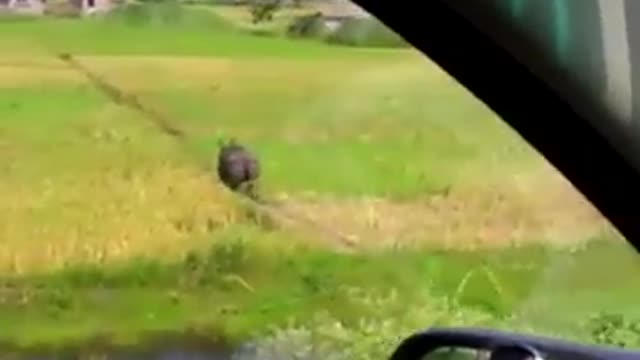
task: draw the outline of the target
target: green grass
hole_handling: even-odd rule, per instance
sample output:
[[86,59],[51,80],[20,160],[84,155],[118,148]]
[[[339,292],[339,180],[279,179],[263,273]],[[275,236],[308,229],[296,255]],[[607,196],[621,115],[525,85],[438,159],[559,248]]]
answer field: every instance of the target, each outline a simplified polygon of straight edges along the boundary
[[25,53],[60,52],[64,51],[79,54],[125,54],[129,55],[170,54],[174,56],[223,56],[246,57],[262,56],[304,59],[322,57],[327,58],[357,56],[363,58],[376,54],[384,54],[390,51],[377,49],[355,49],[348,53],[338,48],[311,41],[292,41],[277,37],[263,37],[253,36],[227,22],[222,18],[209,11],[194,9],[175,11],[169,6],[161,6],[157,9],[151,6],[145,6],[140,10],[128,10],[100,20],[90,20],[55,18],[46,18],[38,21],[8,19],[0,22],[0,30],[2,34],[0,54],[9,55],[18,51]]
[[[117,14],[102,20],[0,20],[0,201],[0,266],[3,282],[0,292],[0,339],[22,344],[66,344],[106,334],[121,342],[135,342],[147,333],[191,329],[208,336],[223,336],[237,343],[256,338],[266,346],[297,346],[310,341],[316,347],[343,348],[353,358],[380,358],[404,335],[434,324],[483,325],[590,338],[583,321],[591,314],[610,309],[635,317],[634,303],[638,292],[636,259],[593,210],[535,153],[489,111],[431,63],[410,50],[377,50],[333,47],[312,42],[249,36],[219,17],[186,11],[176,19],[162,20],[167,8],[145,15]],[[354,255],[335,252],[335,240],[300,222],[277,219],[275,229],[254,220],[238,200],[222,189],[211,172],[218,133],[234,136],[254,149],[263,161],[263,189],[268,197],[280,200],[276,213],[292,213],[359,240]],[[72,51],[80,61],[166,115],[189,135],[183,146],[158,131],[140,114],[113,104],[66,65],[41,52],[45,49]]]
[[[5,291],[0,317],[7,327],[3,340],[11,340],[23,345],[73,342],[99,334],[113,336],[116,342],[133,343],[146,333],[187,329],[205,334],[225,337],[233,342],[268,336],[274,327],[286,327],[292,321],[299,325],[313,324],[318,314],[326,313],[329,318],[338,320],[348,329],[357,329],[362,319],[399,321],[394,326],[406,333],[422,327],[455,323],[523,329],[531,328],[548,333],[590,340],[583,327],[591,314],[612,307],[629,315],[638,316],[632,301],[638,294],[637,259],[630,257],[628,247],[601,241],[574,253],[553,251],[540,247],[478,252],[394,252],[375,254],[344,255],[283,245],[276,242],[290,239],[286,234],[260,235],[257,229],[237,229],[227,232],[226,237],[208,250],[193,252],[181,261],[164,263],[151,259],[132,260],[109,267],[97,265],[75,266],[53,274],[33,275],[3,282]],[[415,323],[406,317],[409,312],[419,311],[420,307],[435,307],[420,319],[431,322]],[[601,273],[594,265],[594,261],[600,266],[606,266],[615,282],[596,280]],[[623,297],[603,297],[603,292],[624,290]],[[479,272],[461,286],[470,271]],[[490,279],[480,272],[487,268]],[[575,295],[580,293],[580,301],[576,303]]]
[[[205,83],[194,83],[194,89],[139,91],[146,103],[170,114],[181,127],[189,131],[191,147],[203,161],[215,150],[215,137],[221,132],[246,139],[263,158],[269,186],[278,191],[315,191],[340,195],[388,195],[409,196],[437,191],[454,182],[458,172],[468,164],[495,160],[485,154],[501,157],[504,166],[526,166],[529,159],[509,151],[518,149],[517,141],[504,141],[506,133],[486,110],[472,99],[464,98],[461,89],[440,79],[433,79],[422,60],[408,62],[402,73],[395,72],[398,78],[368,78],[366,73],[394,71],[398,65],[366,65],[362,71],[357,63],[319,65],[316,70],[328,73],[323,77],[302,77],[304,72],[313,70],[311,64],[293,68],[289,84],[279,84],[274,75],[264,72],[262,66],[285,69],[294,63],[289,60],[268,64],[258,60],[221,75],[214,75],[211,84],[221,87],[214,94]],[[126,152],[160,151],[156,143],[178,152],[138,114],[114,107],[99,93],[87,85],[61,85],[0,89],[3,94],[0,105],[7,113],[13,136],[20,136],[29,147],[62,152],[55,159],[74,162],[74,167],[90,162],[101,152],[114,153],[106,156],[119,162]],[[114,129],[131,138],[125,146],[117,141],[93,146],[90,152],[72,150],[86,148],[95,139],[78,136],[82,125],[86,127],[108,128],[115,121]],[[51,169],[35,159],[24,165],[50,174]],[[499,140],[501,148],[487,150],[483,143],[490,143]],[[156,69],[150,69],[136,75],[144,81]],[[51,166],[57,166],[46,151],[41,158]],[[106,108],[118,119],[108,120],[108,115],[97,115]],[[323,176],[329,168],[335,168],[334,176]],[[408,84],[404,78],[415,75],[417,79]],[[358,102],[348,97],[350,92],[361,98]],[[76,104],[70,109],[60,105],[72,102]],[[455,99],[456,103],[442,102],[442,98]],[[483,118],[473,119],[469,114],[479,114]],[[65,141],[74,142],[63,147],[58,146]],[[156,156],[169,156],[166,150]],[[460,164],[456,167],[449,166],[450,161]],[[427,88],[418,96],[418,88]],[[372,126],[363,133],[363,126]],[[255,79],[258,83],[250,83],[249,78]]]

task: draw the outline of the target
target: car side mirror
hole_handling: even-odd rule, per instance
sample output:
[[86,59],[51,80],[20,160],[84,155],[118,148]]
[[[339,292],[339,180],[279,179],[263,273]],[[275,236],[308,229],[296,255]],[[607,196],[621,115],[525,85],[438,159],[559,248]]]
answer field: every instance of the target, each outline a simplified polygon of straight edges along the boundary
[[420,360],[546,360],[534,350],[521,346],[499,346],[492,349],[481,349],[456,346],[450,347],[449,346],[434,349],[423,356]]
[[392,354],[390,360],[534,360],[640,360],[640,351],[601,346],[589,345],[552,338],[478,328],[432,328],[426,331],[417,333],[403,340]]

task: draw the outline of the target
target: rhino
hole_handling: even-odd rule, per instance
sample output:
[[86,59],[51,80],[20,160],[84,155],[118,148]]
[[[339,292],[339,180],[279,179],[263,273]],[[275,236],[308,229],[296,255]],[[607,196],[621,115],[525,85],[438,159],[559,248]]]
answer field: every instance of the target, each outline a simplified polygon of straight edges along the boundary
[[219,148],[217,162],[217,172],[219,180],[228,188],[235,192],[241,193],[254,199],[257,199],[255,184],[260,175],[260,165],[258,160],[255,155],[244,146],[238,143],[234,137],[227,141],[219,140],[218,144]]

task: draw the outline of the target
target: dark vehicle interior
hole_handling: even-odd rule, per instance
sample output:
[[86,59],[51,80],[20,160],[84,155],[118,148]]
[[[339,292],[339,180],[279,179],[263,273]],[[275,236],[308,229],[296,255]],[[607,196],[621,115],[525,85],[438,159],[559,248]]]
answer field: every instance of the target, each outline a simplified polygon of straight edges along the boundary
[[[637,135],[620,126],[615,112],[598,104],[578,78],[563,70],[559,61],[530,32],[518,31],[500,6],[499,1],[485,2],[449,1],[432,0],[399,4],[386,1],[355,0],[358,4],[373,14],[424,53],[492,109],[566,176],[620,231],[637,250],[640,246],[640,224],[637,219],[640,190],[637,185],[640,181],[637,165],[640,161],[640,153],[634,150],[634,139]],[[586,347],[565,343],[474,329],[433,329],[407,339],[395,352],[392,359],[419,359],[437,348],[454,346],[490,349],[495,347],[522,345],[540,349],[552,359],[591,359],[640,358],[640,353]],[[540,358],[533,350],[527,356],[515,358]],[[514,358],[495,354],[492,358]]]

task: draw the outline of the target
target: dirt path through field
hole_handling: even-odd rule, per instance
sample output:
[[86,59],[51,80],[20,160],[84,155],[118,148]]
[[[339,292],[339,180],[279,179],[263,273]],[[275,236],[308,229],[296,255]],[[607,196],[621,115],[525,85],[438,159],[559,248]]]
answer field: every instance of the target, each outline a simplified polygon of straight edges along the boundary
[[583,241],[595,235],[609,225],[606,220],[573,186],[550,167],[546,167],[537,174],[520,181],[515,180],[495,185],[454,190],[448,194],[407,202],[394,201],[382,198],[334,199],[319,196],[295,197],[280,194],[279,206],[272,211],[296,215],[286,221],[288,226],[293,226],[300,231],[317,232],[295,218],[305,218],[315,223],[315,228],[329,229],[338,235],[331,240],[342,244],[346,238],[357,247],[370,248],[416,246],[431,246],[442,248],[472,249],[479,247],[498,247],[536,242],[547,242],[556,245],[567,245]]

